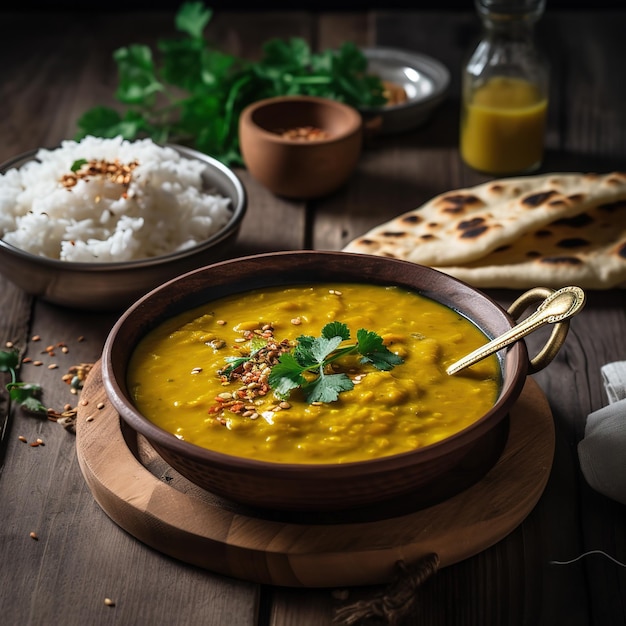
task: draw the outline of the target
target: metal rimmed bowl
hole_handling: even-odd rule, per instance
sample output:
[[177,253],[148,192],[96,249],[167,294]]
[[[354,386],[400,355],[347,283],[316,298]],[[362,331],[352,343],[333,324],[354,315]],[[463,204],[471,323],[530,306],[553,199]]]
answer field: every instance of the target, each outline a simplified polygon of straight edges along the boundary
[[450,83],[450,72],[440,61],[426,55],[411,51],[384,47],[363,48],[363,52],[368,62],[368,71],[376,75],[383,81],[403,90],[406,100],[378,108],[362,108],[361,111],[368,122],[368,126],[378,133],[397,133],[407,131],[423,125],[431,116],[435,110],[446,98]]
[[[182,157],[199,160],[206,164],[203,181],[207,191],[216,192],[231,199],[232,215],[224,227],[209,238],[185,250],[150,258],[121,262],[70,262],[36,255],[20,249],[0,239],[0,273],[27,293],[52,303],[77,309],[107,311],[121,311],[139,297],[166,280],[196,268],[227,257],[231,246],[237,237],[247,206],[246,190],[235,173],[216,159],[187,147],[171,145]],[[38,151],[34,150],[14,158],[0,165],[0,173],[19,167],[35,159]]]
[[134,347],[151,330],[170,317],[218,298],[258,288],[302,283],[361,282],[405,287],[446,305],[471,320],[490,337],[496,337],[515,326],[512,317],[485,294],[447,275],[427,267],[389,258],[339,252],[301,251],[262,254],[218,263],[196,270],[162,285],[139,300],[122,315],[107,338],[102,357],[103,382],[107,396],[127,427],[144,436],[171,467],[194,483],[209,491],[239,503],[275,510],[335,511],[376,505],[408,498],[414,506],[425,506],[459,491],[480,478],[498,459],[508,434],[508,411],[521,393],[529,368],[528,354],[523,340],[499,355],[502,382],[499,396],[492,408],[468,428],[435,444],[399,455],[342,464],[303,464],[266,462],[212,451],[181,440],[152,423],[135,406],[127,385],[128,364]]

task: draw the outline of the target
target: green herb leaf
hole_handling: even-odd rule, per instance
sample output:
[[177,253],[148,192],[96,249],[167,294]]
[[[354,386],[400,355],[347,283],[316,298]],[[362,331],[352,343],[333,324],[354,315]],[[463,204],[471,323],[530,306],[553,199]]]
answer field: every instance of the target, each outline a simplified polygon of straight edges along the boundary
[[236,370],[249,360],[263,348],[267,346],[267,342],[263,338],[255,336],[248,341],[249,354],[236,357],[226,357],[225,361],[231,365],[218,371],[219,375],[230,379],[234,371]]
[[306,400],[308,403],[319,402],[327,403],[337,401],[341,392],[350,390],[354,388],[354,384],[347,375],[343,373],[326,375],[321,372],[320,376],[311,383],[303,386],[303,389],[306,395]]
[[17,370],[19,362],[19,357],[18,352],[13,350],[9,352],[5,351],[0,351],[0,372],[10,372],[15,376],[15,370]]
[[395,366],[400,364],[404,361],[397,355],[388,350],[380,336],[373,332],[361,328],[357,333],[357,349],[359,353],[363,355],[361,362],[373,364],[377,369],[385,371],[391,370]]
[[38,414],[46,412],[47,408],[36,398],[31,396],[26,396],[21,403],[21,408],[29,412]]
[[118,87],[115,96],[121,102],[127,104],[138,104],[148,108],[154,105],[156,94],[164,90],[164,86],[157,78],[151,49],[143,45],[133,45],[119,49],[114,52],[114,59],[117,63],[119,79]]
[[74,162],[70,168],[72,172],[76,172],[76,171],[80,170],[80,168],[88,162],[86,159],[79,159]]
[[17,372],[19,365],[19,355],[17,351],[14,350],[10,351],[0,351],[0,372],[8,372],[11,376],[11,381],[5,386],[9,394],[9,405],[6,413],[10,413],[12,402],[16,402],[28,411],[39,413],[47,411],[46,407],[39,401],[42,389],[39,385],[28,383],[18,382]]
[[307,381],[302,373],[307,370],[307,367],[303,367],[292,353],[286,353],[281,356],[278,363],[272,367],[268,381],[271,386],[279,397],[288,397],[292,390],[305,385]]
[[227,378],[230,378],[234,371],[236,370],[251,358],[248,356],[243,357],[226,357],[225,361],[230,364],[228,366],[219,370],[218,374]]
[[39,397],[43,389],[38,385],[29,383],[25,383],[15,382],[6,386],[10,394],[11,400],[19,404],[23,408],[31,412],[38,413],[46,411],[46,407],[39,401]]
[[311,347],[311,353],[316,362],[321,365],[330,354],[335,351],[342,341],[342,337],[338,336],[330,338],[323,337],[316,338]]
[[322,328],[321,333],[322,336],[328,338],[335,337],[339,337],[343,340],[350,340],[350,332],[348,326],[344,323],[335,321],[327,324]]
[[202,38],[203,30],[210,20],[213,12],[209,9],[205,9],[202,2],[190,2],[181,6],[180,10],[175,17],[175,24],[178,29],[188,34],[193,38]]

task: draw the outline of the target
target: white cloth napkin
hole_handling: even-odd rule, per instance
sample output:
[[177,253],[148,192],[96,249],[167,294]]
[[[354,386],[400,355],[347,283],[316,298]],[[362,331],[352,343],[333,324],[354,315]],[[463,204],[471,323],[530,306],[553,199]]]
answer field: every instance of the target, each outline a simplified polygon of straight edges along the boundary
[[626,504],[626,361],[618,361],[602,366],[601,372],[609,401],[608,405],[588,415],[584,438],[578,443],[578,454],[582,472],[589,485],[598,492],[621,503]]

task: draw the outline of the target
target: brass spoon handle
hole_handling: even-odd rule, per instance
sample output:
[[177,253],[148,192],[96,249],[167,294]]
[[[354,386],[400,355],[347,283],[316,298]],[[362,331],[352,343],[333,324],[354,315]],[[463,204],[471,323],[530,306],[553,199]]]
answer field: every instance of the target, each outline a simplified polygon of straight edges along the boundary
[[509,330],[455,362],[446,369],[447,374],[451,375],[474,364],[488,356],[517,341],[543,325],[556,323],[570,318],[581,310],[585,302],[585,294],[581,288],[574,286],[569,286],[561,289],[548,296],[540,305],[535,312]]

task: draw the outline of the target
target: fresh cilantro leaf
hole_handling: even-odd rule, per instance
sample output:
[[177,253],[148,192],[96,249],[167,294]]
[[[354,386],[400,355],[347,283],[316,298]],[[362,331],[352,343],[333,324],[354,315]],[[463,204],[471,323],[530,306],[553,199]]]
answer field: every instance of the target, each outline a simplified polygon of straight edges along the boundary
[[361,328],[357,333],[357,350],[363,356],[361,360],[362,364],[368,362],[374,365],[377,369],[385,371],[390,370],[395,366],[403,362],[400,356],[393,353],[384,345],[381,337],[375,333]]
[[250,351],[249,354],[236,357],[226,357],[225,361],[230,364],[226,367],[218,371],[218,375],[230,378],[234,371],[236,370],[248,361],[264,347],[268,344],[264,339],[257,337],[253,337],[248,343]]
[[350,332],[347,325],[343,323],[335,321],[325,325],[321,331],[321,336],[328,338],[335,337],[339,337],[343,340],[350,340]]
[[291,391],[306,384],[306,380],[303,374],[305,370],[291,353],[284,353],[280,358],[278,363],[272,367],[268,381],[271,386],[279,397],[288,397]]
[[185,32],[193,38],[202,38],[202,34],[205,28],[212,16],[212,10],[204,7],[203,2],[190,2],[182,5],[180,10],[176,15],[175,20],[175,24],[178,30]]
[[9,352],[5,351],[0,351],[0,372],[9,372],[14,374],[14,372],[17,368],[19,363],[19,357],[17,352],[13,350]]
[[313,343],[311,347],[311,354],[319,365],[323,364],[325,359],[335,350],[336,350],[342,341],[342,337],[337,336],[331,338],[321,337],[317,338]]
[[119,81],[115,96],[121,103],[133,105],[137,104],[147,107],[154,105],[156,94],[164,90],[163,84],[158,80],[153,61],[151,49],[143,45],[133,45],[118,49],[113,53],[118,69]]
[[7,387],[10,393],[11,400],[16,402],[28,411],[37,413],[46,411],[46,407],[40,402],[38,398],[42,390],[39,385],[28,383],[10,383]]
[[40,413],[48,410],[38,399],[41,394],[41,387],[35,384],[18,382],[17,372],[19,365],[19,356],[17,351],[13,350],[11,351],[0,351],[0,372],[6,372],[10,374],[12,380],[5,386],[9,394],[9,401],[7,413],[10,413],[12,402],[16,402],[28,411]]
[[303,390],[306,395],[306,400],[308,403],[319,402],[327,403],[337,401],[340,393],[354,388],[354,384],[347,375],[343,373],[326,375],[322,373],[319,377],[312,382],[303,386]]
[[319,364],[319,362],[313,352],[313,347],[315,343],[315,338],[311,336],[306,336],[302,335],[297,338],[297,342],[293,352],[294,357],[298,364],[305,369],[313,367]]
[[86,159],[78,159],[72,164],[71,168],[70,168],[72,172],[76,172],[76,171],[80,170],[80,168],[88,162]]
[[27,396],[21,403],[22,408],[27,411],[31,413],[42,413],[47,411],[47,408],[36,398],[31,396]]
[[224,360],[230,364],[226,367],[219,370],[218,374],[227,378],[231,377],[232,373],[249,360],[249,357],[228,357]]

